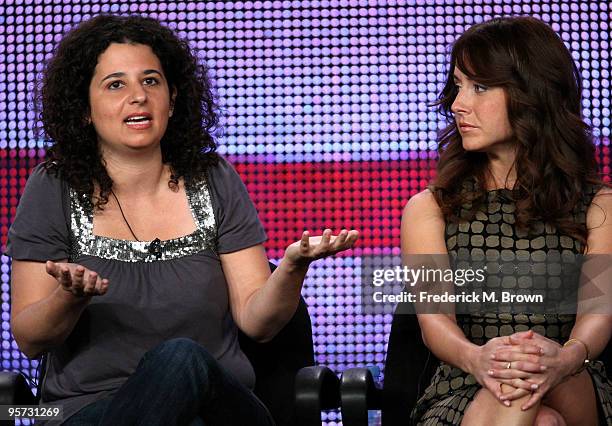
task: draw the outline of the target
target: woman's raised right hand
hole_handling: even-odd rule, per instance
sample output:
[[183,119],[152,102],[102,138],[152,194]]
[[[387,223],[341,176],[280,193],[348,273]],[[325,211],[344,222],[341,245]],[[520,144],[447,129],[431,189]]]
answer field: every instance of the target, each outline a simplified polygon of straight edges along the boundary
[[69,292],[78,297],[90,297],[100,295],[104,295],[107,291],[109,283],[108,279],[102,278],[94,271],[88,269],[81,265],[72,263],[58,263],[51,261],[46,261],[46,272],[55,278],[64,290]]

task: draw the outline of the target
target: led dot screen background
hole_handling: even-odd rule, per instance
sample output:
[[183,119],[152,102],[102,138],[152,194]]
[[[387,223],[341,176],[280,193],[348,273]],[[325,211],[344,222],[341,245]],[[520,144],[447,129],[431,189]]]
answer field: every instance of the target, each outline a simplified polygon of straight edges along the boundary
[[[270,259],[282,258],[283,249],[307,229],[316,233],[328,226],[337,231],[343,227],[358,229],[362,233],[357,248],[339,257],[318,261],[310,270],[303,290],[312,318],[317,361],[339,372],[355,365],[383,365],[391,319],[390,315],[360,315],[358,305],[360,255],[398,253],[401,211],[408,198],[424,188],[434,175],[436,156],[436,132],[445,122],[428,104],[436,99],[444,77],[449,44],[470,25],[500,15],[530,15],[546,21],[562,37],[578,64],[584,80],[584,117],[593,127],[599,159],[607,176],[610,172],[610,9],[609,1],[398,1],[368,0],[176,2],[153,1],[140,4],[123,1],[26,2],[6,0],[0,3],[0,227],[3,247],[12,217],[30,169],[42,159],[44,145],[32,134],[31,86],[43,61],[63,34],[77,23],[103,12],[122,14],[138,13],[159,19],[187,39],[210,68],[220,102],[224,127],[218,136],[219,152],[229,158],[243,177],[269,236],[266,246]],[[3,255],[1,267],[2,325],[2,368],[34,374],[37,362],[29,362],[18,350],[9,330],[9,290],[10,260]],[[336,413],[325,414],[328,425],[338,422]]]

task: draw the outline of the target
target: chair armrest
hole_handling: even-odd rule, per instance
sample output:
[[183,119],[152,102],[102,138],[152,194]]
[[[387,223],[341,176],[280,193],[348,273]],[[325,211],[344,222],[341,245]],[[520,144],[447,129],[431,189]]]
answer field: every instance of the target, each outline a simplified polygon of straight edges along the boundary
[[340,407],[339,380],[332,370],[327,367],[321,366],[311,366],[300,369],[297,374],[295,384],[295,403],[296,417],[300,426],[321,426],[321,411]]
[[5,372],[0,372],[0,405],[17,405],[15,404],[26,405],[37,404],[36,398],[34,396],[24,377],[21,373],[4,371]]
[[366,368],[352,368],[344,371],[341,378],[340,389],[342,421],[345,426],[368,426],[368,410],[380,409],[382,400],[382,390],[376,386],[371,371]]

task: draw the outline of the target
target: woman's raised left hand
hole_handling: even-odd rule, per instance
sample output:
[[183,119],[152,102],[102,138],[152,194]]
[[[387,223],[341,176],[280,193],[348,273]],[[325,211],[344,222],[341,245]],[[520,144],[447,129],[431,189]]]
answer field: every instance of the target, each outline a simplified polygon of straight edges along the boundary
[[349,231],[345,229],[341,230],[340,234],[336,236],[332,235],[332,231],[326,228],[321,236],[315,236],[311,237],[308,231],[304,231],[300,240],[293,243],[286,248],[284,260],[296,266],[308,266],[312,261],[329,256],[348,249],[352,247],[357,239],[359,234],[356,230]]

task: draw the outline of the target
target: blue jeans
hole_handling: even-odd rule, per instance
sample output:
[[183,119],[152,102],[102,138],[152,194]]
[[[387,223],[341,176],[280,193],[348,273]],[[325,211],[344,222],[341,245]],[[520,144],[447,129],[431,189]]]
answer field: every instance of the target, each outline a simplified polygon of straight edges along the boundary
[[253,393],[219,365],[217,361],[202,346],[187,338],[175,338],[162,343],[144,355],[135,371],[113,396],[102,399],[86,406],[66,421],[64,426],[81,426],[90,425],[107,426],[131,425],[170,426],[174,425],[197,426],[226,426],[241,425],[274,426],[274,421],[266,408]]

